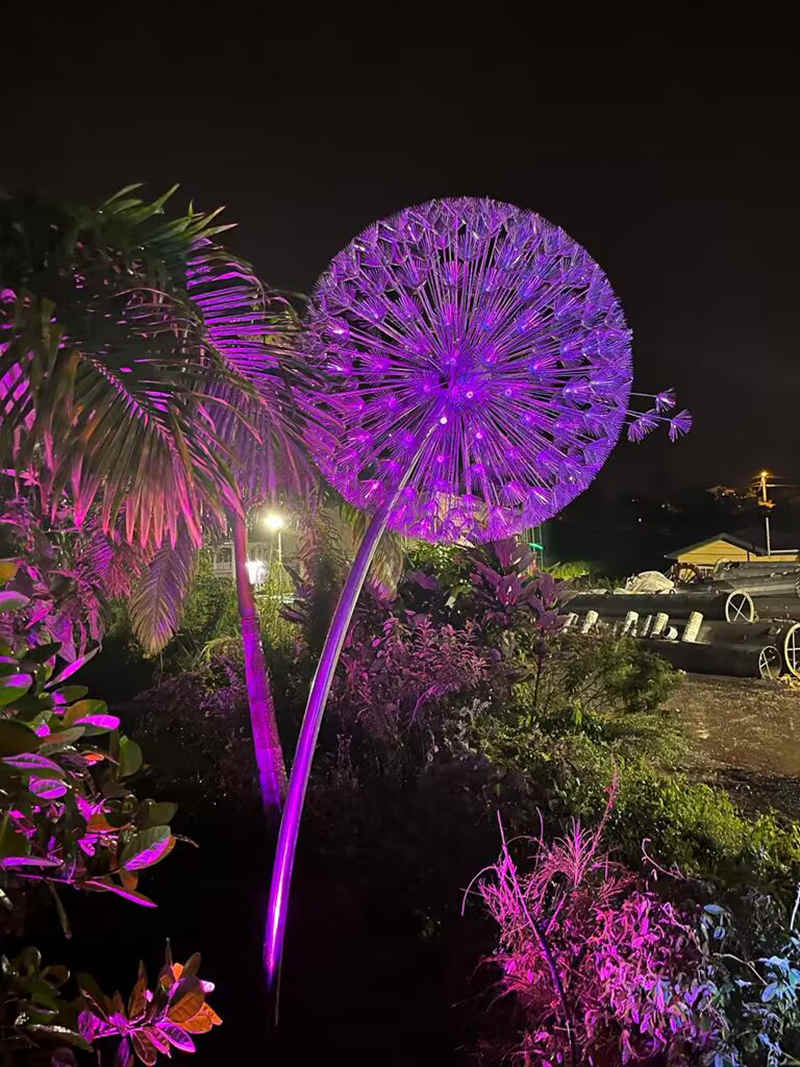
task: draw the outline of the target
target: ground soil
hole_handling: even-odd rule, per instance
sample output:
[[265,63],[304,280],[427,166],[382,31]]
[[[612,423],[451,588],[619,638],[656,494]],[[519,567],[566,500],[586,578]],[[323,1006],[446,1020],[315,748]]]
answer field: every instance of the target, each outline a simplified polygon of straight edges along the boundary
[[775,810],[800,821],[800,683],[686,674],[681,686],[667,704],[685,724],[691,741],[689,771],[699,780],[724,786],[742,809],[749,812]]

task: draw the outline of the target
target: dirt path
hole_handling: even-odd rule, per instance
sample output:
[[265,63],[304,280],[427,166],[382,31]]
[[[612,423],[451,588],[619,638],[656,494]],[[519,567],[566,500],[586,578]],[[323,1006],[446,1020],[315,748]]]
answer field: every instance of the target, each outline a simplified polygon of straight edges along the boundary
[[692,743],[693,759],[692,773],[700,779],[724,785],[743,808],[754,810],[766,810],[772,807],[800,820],[800,688],[789,688],[778,682],[700,675],[686,675],[681,687],[667,704],[685,723]]

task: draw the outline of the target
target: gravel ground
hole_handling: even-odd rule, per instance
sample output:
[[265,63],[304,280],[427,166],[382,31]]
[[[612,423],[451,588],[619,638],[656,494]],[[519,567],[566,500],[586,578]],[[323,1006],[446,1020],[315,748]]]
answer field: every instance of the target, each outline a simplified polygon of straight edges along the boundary
[[702,675],[686,675],[680,688],[667,704],[685,722],[692,745],[692,773],[700,780],[725,785],[742,808],[753,811],[775,809],[800,821],[800,684]]

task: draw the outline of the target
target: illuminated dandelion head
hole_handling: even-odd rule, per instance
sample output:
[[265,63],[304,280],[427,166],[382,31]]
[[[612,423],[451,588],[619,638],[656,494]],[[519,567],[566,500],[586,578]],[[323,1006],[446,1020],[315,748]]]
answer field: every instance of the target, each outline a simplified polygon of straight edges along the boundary
[[660,422],[669,421],[672,438],[688,429],[688,412],[669,420],[662,413],[675,403],[669,389],[655,397],[653,409],[640,415],[629,411],[632,380],[631,333],[606,275],[585,250],[559,228],[534,213],[488,199],[434,200],[371,225],[335,257],[313,292],[307,333],[310,360],[322,384],[301,399],[309,415],[308,443],[324,475],[349,502],[370,511],[393,493],[413,463],[413,472],[389,518],[389,526],[431,541],[499,539],[552,517],[588,486],[614,447],[624,423],[633,417],[628,436],[637,441]]

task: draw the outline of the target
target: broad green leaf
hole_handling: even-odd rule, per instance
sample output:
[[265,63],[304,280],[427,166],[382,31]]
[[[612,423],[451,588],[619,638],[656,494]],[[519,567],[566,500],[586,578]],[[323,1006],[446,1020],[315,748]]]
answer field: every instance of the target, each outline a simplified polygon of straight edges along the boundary
[[72,727],[49,735],[42,742],[39,749],[44,755],[51,755],[55,752],[59,751],[65,747],[70,746],[84,734],[84,727]]
[[136,742],[125,736],[120,737],[119,777],[127,777],[134,774],[141,768],[143,761],[143,756],[141,748]]
[[78,720],[96,714],[104,714],[107,710],[107,706],[106,702],[98,699],[83,699],[73,704],[65,710],[63,717],[63,722],[65,726],[72,726]]
[[48,682],[47,688],[52,689],[58,686],[69,677],[70,677],[89,661],[97,655],[102,646],[98,645],[85,654],[66,666],[62,671]]
[[42,858],[34,856],[18,855],[20,856],[10,856],[0,859],[0,867],[7,869],[36,868],[45,868],[60,867],[61,865],[59,861]]
[[74,725],[84,727],[85,736],[92,736],[118,729],[120,722],[119,717],[105,714],[94,714],[87,715],[75,721]]
[[63,781],[57,778],[36,776],[32,776],[29,780],[28,785],[30,792],[41,799],[48,800],[57,799],[65,795],[68,791],[68,785]]
[[60,642],[53,642],[27,649],[24,656],[24,661],[31,661],[37,663],[43,663],[57,653],[61,646]]
[[58,777],[63,777],[66,772],[56,762],[37,753],[25,752],[16,756],[6,756],[2,758],[2,762],[15,770],[23,772],[37,772],[46,771]]
[[157,907],[156,903],[144,895],[135,891],[126,889],[125,887],[113,881],[108,877],[102,877],[88,880],[85,885],[89,887],[110,892],[120,896],[144,907],[153,908]]
[[177,804],[170,802],[151,802],[147,804],[144,814],[144,826],[151,827],[170,824],[176,813],[178,808]]
[[0,676],[0,707],[6,706],[12,703],[26,693],[33,683],[33,676],[29,674],[18,673],[15,674]]
[[60,687],[52,692],[54,696],[57,694],[61,697],[64,703],[69,704],[80,700],[88,694],[88,687],[77,685]]
[[92,1047],[80,1034],[68,1028],[58,1025],[43,1025],[35,1024],[25,1027],[28,1031],[66,1043],[74,1047],[87,1051],[91,1051]]
[[7,756],[17,756],[23,753],[38,751],[42,740],[29,728],[23,724],[12,720],[0,720],[0,755]]

